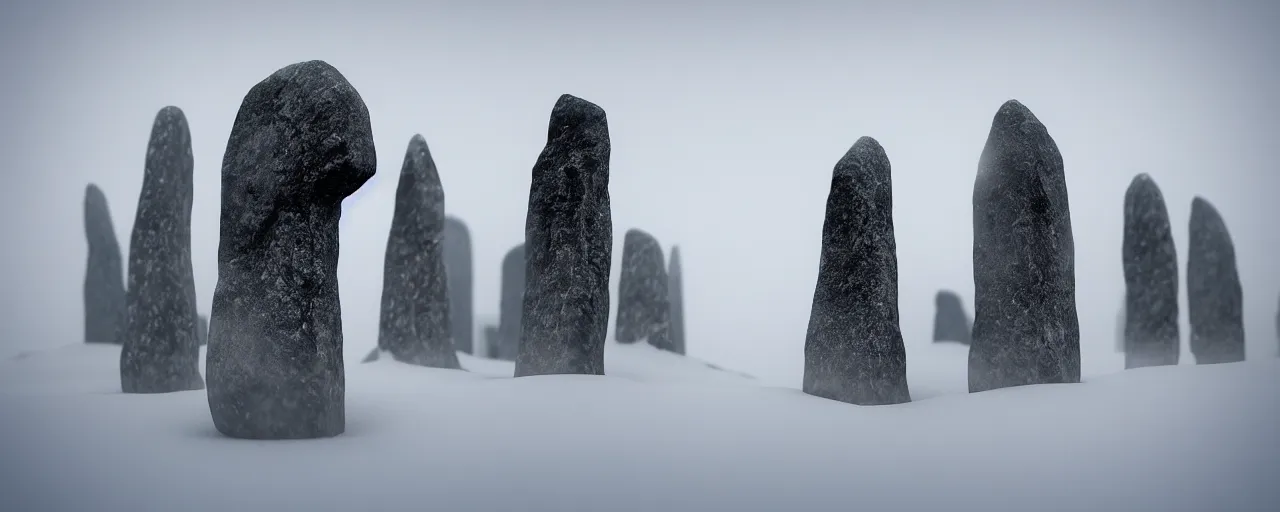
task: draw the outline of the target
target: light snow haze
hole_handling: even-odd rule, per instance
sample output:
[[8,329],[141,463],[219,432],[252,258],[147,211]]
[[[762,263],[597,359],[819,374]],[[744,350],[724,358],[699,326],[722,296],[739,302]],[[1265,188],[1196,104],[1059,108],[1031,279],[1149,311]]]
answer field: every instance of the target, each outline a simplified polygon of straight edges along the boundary
[[[1273,2],[1105,1],[1038,2],[860,1],[788,2],[455,1],[443,2],[42,2],[6,1],[0,19],[0,104],[4,186],[0,187],[0,239],[4,239],[0,354],[81,342],[86,248],[82,207],[85,183],[96,182],[105,192],[125,255],[140,189],[149,131],[159,108],[180,106],[190,123],[195,164],[192,254],[200,313],[208,315],[216,282],[221,160],[240,101],[252,86],[286,64],[319,58],[333,64],[359,90],[370,111],[379,161],[378,175],[344,203],[339,273],[347,362],[353,364],[376,343],[383,260],[399,170],[412,135],[425,136],[445,187],[447,212],[465,220],[473,233],[477,321],[497,322],[501,258],[523,239],[532,165],[546,141],[548,114],[561,93],[571,93],[606,109],[612,140],[611,178],[615,309],[623,233],[634,226],[682,248],[688,355],[757,376],[768,384],[800,387],[805,333],[816,282],[824,211],[833,166],[861,135],[877,138],[892,162],[902,332],[908,346],[930,343],[936,290],[955,289],[972,315],[972,186],[993,115],[1004,100],[1018,98],[1047,126],[1064,156],[1074,231],[1084,377],[1122,370],[1123,356],[1115,352],[1116,312],[1123,300],[1121,251],[1123,194],[1134,174],[1148,172],[1162,188],[1174,228],[1181,272],[1185,272],[1190,203],[1199,194],[1219,208],[1234,238],[1244,292],[1244,316],[1249,359],[1276,356],[1280,181],[1275,154],[1280,83],[1280,5]],[[1193,363],[1186,345],[1186,287],[1182,285],[1183,364]]]

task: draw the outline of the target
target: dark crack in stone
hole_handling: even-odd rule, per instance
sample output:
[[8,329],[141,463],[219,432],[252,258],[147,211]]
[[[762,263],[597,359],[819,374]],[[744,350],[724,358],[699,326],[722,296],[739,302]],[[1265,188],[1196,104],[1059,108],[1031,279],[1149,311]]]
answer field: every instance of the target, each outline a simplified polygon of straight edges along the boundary
[[1171,224],[1162,192],[1148,174],[1139,174],[1132,181],[1125,195],[1122,253],[1126,289],[1124,335],[1123,344],[1127,369],[1154,366],[1179,364],[1180,338],[1178,318],[1179,271]]
[[1222,217],[1213,205],[1201,197],[1195,197],[1192,204],[1189,226],[1188,262],[1186,271],[1191,350],[1198,364],[1210,364],[1238,362],[1246,359],[1242,307],[1242,286],[1238,273],[1233,241]]
[[359,94],[339,71],[322,61],[310,61],[286,66],[252,87],[244,98],[232,128],[223,161],[218,283],[214,293],[207,355],[208,399],[213,422],[222,434],[235,438],[288,439],[335,436],[345,431],[345,384],[341,311],[337,275],[341,203],[375,174],[376,156],[368,111]]
[[1020,385],[1080,382],[1079,325],[1076,308],[1074,246],[1063,160],[1055,142],[1035,115],[1018,101],[1010,99],[996,113],[980,161],[973,194],[975,309],[969,357],[969,391],[974,392]]
[[84,202],[84,224],[88,248],[83,294],[84,302],[84,342],[121,344],[121,331],[127,319],[127,312],[123,257],[116,235],[107,200],[100,188],[93,184],[86,186]]
[[515,377],[549,374],[604,374],[604,348],[610,310],[609,282],[613,243],[609,191],[610,142],[605,111],[594,103],[566,94],[559,98],[550,116],[547,144],[534,165],[526,223],[527,281],[523,304],[522,329],[515,369]]
[[899,324],[897,259],[893,219],[893,197],[890,162],[882,146],[872,137],[861,137],[835,166],[825,212],[819,272],[806,336],[803,390],[806,394],[858,405],[882,405],[911,401],[907,379],[905,347]]

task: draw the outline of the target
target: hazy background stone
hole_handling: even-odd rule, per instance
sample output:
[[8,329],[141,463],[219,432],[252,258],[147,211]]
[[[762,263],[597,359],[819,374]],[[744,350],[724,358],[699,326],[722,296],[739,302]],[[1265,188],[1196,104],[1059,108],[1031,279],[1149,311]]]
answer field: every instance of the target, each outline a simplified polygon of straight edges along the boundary
[[100,188],[93,184],[86,186],[84,202],[84,224],[88,249],[83,295],[84,299],[84,341],[88,343],[121,343],[121,331],[127,319],[127,312],[122,253],[115,232],[107,200]]
[[449,216],[445,220],[443,237],[444,243],[444,260],[448,277],[448,284],[453,344],[457,350],[474,355],[474,286],[472,245],[469,229],[461,219]]
[[935,315],[933,337],[933,342],[956,342],[970,345],[971,337],[972,322],[964,308],[962,298],[952,290],[940,290],[935,297]]
[[1161,191],[1148,174],[1138,174],[1132,181],[1125,195],[1122,252],[1126,289],[1124,340],[1126,368],[1178,364],[1180,352],[1179,312],[1178,308],[1179,274],[1176,250],[1166,205]]
[[682,355],[686,355],[686,347],[683,294],[682,266],[679,247],[673,245],[668,265],[668,290],[669,296],[672,351]]
[[1202,197],[1195,197],[1192,202],[1189,229],[1188,263],[1186,272],[1189,320],[1191,329],[1190,347],[1198,365],[1244,361],[1246,357],[1242,310],[1243,304],[1242,285],[1239,278],[1233,241],[1224,221],[1215,207]]
[[522,330],[523,303],[526,284],[526,259],[525,244],[520,244],[508,251],[503,260],[501,270],[500,310],[496,336],[490,340],[494,357],[503,360],[515,361],[518,354]]
[[619,343],[631,343],[645,339],[650,345],[663,350],[674,351],[670,334],[670,318],[671,310],[667,274],[663,251],[659,243],[650,233],[637,229],[631,229],[625,232],[619,282],[618,309],[614,336]]

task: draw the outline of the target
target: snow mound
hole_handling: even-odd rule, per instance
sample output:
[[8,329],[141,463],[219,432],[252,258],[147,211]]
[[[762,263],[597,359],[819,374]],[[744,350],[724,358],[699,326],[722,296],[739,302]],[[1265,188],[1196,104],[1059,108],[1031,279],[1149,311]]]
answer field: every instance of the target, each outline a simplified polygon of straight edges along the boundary
[[222,438],[212,427],[204,391],[129,396],[119,392],[118,347],[77,345],[0,360],[0,510],[290,510],[607,511],[956,510],[1271,511],[1280,498],[1280,443],[1275,442],[1280,416],[1280,359],[1221,365],[1144,368],[1072,385],[1040,385],[969,394],[961,391],[964,346],[920,346],[908,351],[914,402],[893,406],[859,407],[807,396],[794,389],[764,387],[748,378],[644,346],[610,344],[606,350],[607,376],[545,376],[510,379],[511,363],[463,357],[467,371],[425,369],[388,361],[347,364],[347,432],[337,438],[299,441],[250,441]]

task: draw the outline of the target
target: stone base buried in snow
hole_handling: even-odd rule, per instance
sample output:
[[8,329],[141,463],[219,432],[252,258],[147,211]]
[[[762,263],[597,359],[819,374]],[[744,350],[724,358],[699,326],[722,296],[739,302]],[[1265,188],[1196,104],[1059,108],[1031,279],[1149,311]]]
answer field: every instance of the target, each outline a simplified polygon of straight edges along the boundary
[[860,510],[1109,511],[1264,511],[1280,500],[1280,446],[1275,441],[1275,425],[1280,424],[1280,360],[1270,358],[1234,364],[1145,368],[1086,380],[1083,384],[1028,386],[965,394],[965,347],[956,343],[907,347],[914,403],[864,408],[807,396],[794,389],[770,388],[642,344],[606,347],[606,376],[567,375],[510,379],[512,363],[459,356],[468,373],[395,363],[348,364],[348,430],[340,437],[301,441],[247,441],[221,437],[212,426],[204,391],[129,396],[119,392],[116,346],[77,344],[0,360],[0,449],[5,455],[0,484],[0,510],[180,510],[184,511],[337,510],[707,511]]

